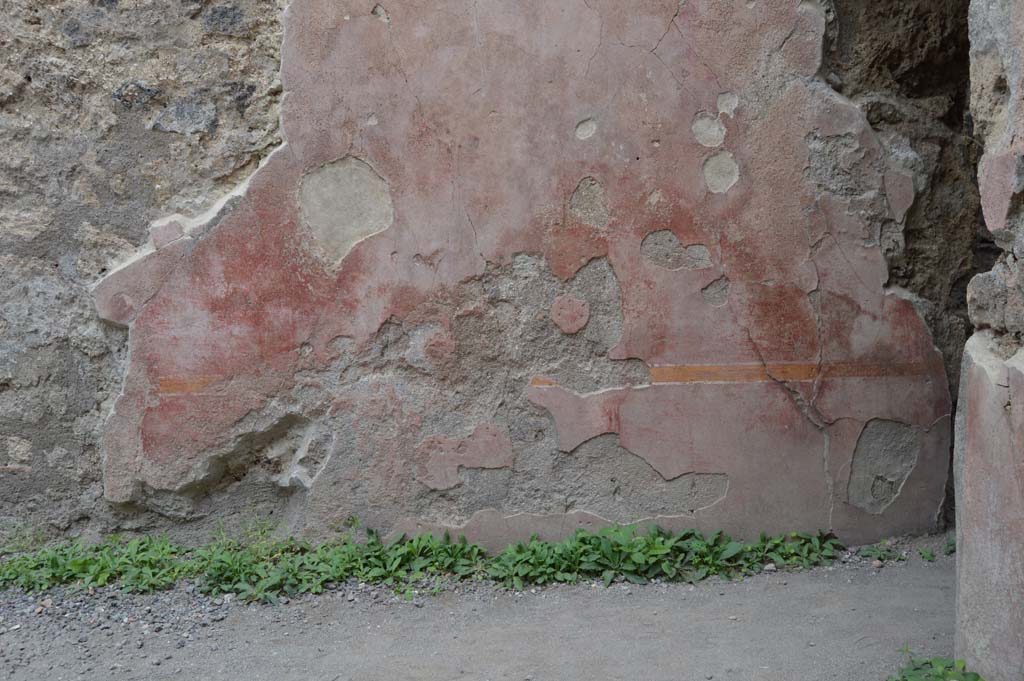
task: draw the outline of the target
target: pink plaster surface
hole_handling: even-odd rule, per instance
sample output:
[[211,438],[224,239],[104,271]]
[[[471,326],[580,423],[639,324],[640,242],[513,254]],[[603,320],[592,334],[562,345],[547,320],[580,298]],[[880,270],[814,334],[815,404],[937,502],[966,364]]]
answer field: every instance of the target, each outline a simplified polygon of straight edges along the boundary
[[[809,2],[720,0],[566,1],[393,3],[386,23],[371,13],[372,1],[294,0],[287,13],[283,65],[285,143],[256,174],[238,205],[216,225],[166,246],[104,279],[96,292],[100,316],[131,327],[129,368],[105,437],[104,492],[112,502],[143,501],[151,491],[185,492],[209,473],[211,453],[228,449],[245,419],[306,384],[297,377],[324,370],[338,357],[336,339],[350,339],[358,353],[370,346],[384,321],[412,319],[438,327],[426,353],[436,368],[470,363],[448,334],[453,290],[520,253],[541,255],[554,274],[567,281],[592,258],[607,257],[622,290],[623,332],[606,360],[642,360],[650,369],[651,381],[579,395],[543,379],[515,387],[552,417],[564,452],[601,433],[618,433],[622,445],[668,480],[692,471],[729,475],[728,495],[708,510],[658,519],[668,525],[715,525],[737,532],[835,527],[856,541],[932,526],[942,499],[948,449],[950,403],[942,363],[924,323],[908,302],[885,292],[886,265],[865,212],[885,210],[886,160],[861,111],[816,79],[825,19]],[[394,527],[415,525],[404,505],[417,479],[433,490],[458,485],[458,466],[514,467],[517,441],[425,430],[432,405],[408,402],[395,379],[382,375],[354,386],[317,386],[332,395],[333,409],[354,412],[352,465],[313,493],[343,508],[356,486]],[[357,243],[336,269],[315,257],[297,202],[302,176],[346,155],[361,159],[386,181],[395,210],[391,226]],[[893,420],[927,429],[927,443],[896,501],[879,515],[848,504],[845,484],[859,433],[872,418]],[[510,536],[527,526],[566,528],[587,508],[552,514],[543,508],[484,506],[464,515],[425,522],[490,536]],[[810,134],[856,140],[862,152],[846,171],[871,192],[854,198],[811,180]],[[666,228],[684,244],[708,244],[711,268],[669,270],[643,259],[643,236]],[[706,148],[693,137],[690,122],[702,112],[715,112],[725,92],[739,100],[721,148]],[[588,176],[601,182],[608,211],[607,225],[591,225],[569,211],[572,192]],[[708,191],[705,161],[725,150],[735,159],[739,178],[724,194]],[[704,289],[726,277],[726,302],[710,305]],[[513,430],[518,424],[497,419],[479,427]],[[582,140],[576,126],[590,119],[597,129]]]
[[494,424],[480,424],[469,438],[461,440],[435,436],[423,441],[417,451],[421,464],[417,477],[420,482],[434,490],[450,489],[460,484],[459,471],[461,467],[486,469],[487,468],[507,468],[514,464],[514,454],[506,427]]
[[985,152],[979,167],[979,179],[983,209],[986,226],[995,237],[1013,240],[1013,226],[1007,224],[1016,198],[1024,189],[1024,153],[1018,149],[1013,150]]
[[570,295],[562,295],[557,297],[552,305],[551,314],[552,319],[562,332],[568,334],[574,334],[584,328],[589,320],[589,304],[585,301]]
[[968,342],[965,358],[962,395],[966,407],[958,415],[957,471],[958,591],[957,655],[963,657],[988,680],[1001,681],[1024,678],[1024,566],[1020,560],[1024,553],[1024,350],[1005,362],[986,350],[987,336],[979,333]]

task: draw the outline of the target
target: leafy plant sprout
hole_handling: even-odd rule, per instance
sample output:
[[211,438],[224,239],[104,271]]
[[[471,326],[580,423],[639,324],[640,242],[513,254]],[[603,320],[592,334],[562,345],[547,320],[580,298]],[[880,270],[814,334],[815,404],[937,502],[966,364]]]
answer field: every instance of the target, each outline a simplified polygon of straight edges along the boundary
[[165,537],[143,537],[127,540],[114,536],[95,546],[77,542],[16,555],[0,562],[0,588],[13,587],[37,592],[61,585],[89,588],[116,584],[126,591],[147,592],[170,588],[183,578],[197,578],[203,591],[212,594],[234,593],[246,600],[272,603],[284,596],[323,592],[327,586],[352,579],[391,586],[410,599],[415,584],[438,578],[461,579],[490,578],[509,588],[600,579],[607,585],[619,579],[639,584],[652,580],[697,582],[713,576],[732,580],[761,572],[767,563],[780,568],[802,569],[832,563],[845,547],[833,536],[824,532],[763,536],[753,543],[738,542],[720,531],[707,535],[692,529],[675,534],[654,526],[645,531],[632,526],[612,526],[595,532],[580,530],[562,542],[544,542],[535,537],[489,557],[482,547],[467,541],[429,535],[387,543],[369,529],[364,542],[355,542],[349,534],[317,546],[297,539],[274,539],[266,528],[246,532],[240,540],[223,535],[207,547],[190,550],[175,544]]

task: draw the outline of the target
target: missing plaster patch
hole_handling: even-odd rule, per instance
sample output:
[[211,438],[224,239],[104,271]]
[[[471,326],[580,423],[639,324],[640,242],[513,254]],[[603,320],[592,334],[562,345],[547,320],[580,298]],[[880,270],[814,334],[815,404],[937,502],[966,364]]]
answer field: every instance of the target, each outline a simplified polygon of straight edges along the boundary
[[692,132],[696,140],[703,146],[712,148],[720,146],[724,141],[726,134],[726,128],[719,118],[703,111],[695,117],[691,127]]
[[739,169],[732,152],[722,151],[707,159],[704,164],[703,171],[707,187],[712,193],[721,194],[727,192],[739,180]]
[[867,423],[860,436],[853,457],[847,492],[849,503],[873,514],[880,514],[897,498],[907,478],[916,465],[923,446],[924,429],[893,421],[877,419]]
[[602,229],[608,226],[610,219],[610,214],[603,185],[596,179],[592,177],[585,177],[578,184],[570,200],[570,211],[578,219],[585,224]]
[[732,117],[739,105],[739,98],[733,93],[727,92],[719,95],[717,99],[717,105],[720,114]]
[[712,267],[711,255],[709,249],[701,244],[684,246],[671,230],[660,230],[648,234],[641,243],[641,251],[643,256],[659,267],[672,270],[698,270]]
[[593,136],[597,131],[597,123],[592,119],[585,119],[577,124],[575,131],[575,135],[578,140],[586,140]]
[[302,178],[300,201],[302,219],[313,238],[318,255],[332,268],[337,267],[357,243],[388,228],[394,220],[393,204],[387,182],[363,160],[349,156],[317,168]]
[[703,299],[710,305],[714,307],[722,307],[727,303],[730,287],[730,281],[726,276],[722,276],[704,287],[701,291]]
[[644,517],[663,516],[685,516],[713,506],[725,498],[729,488],[729,476],[718,473],[686,474],[667,481],[643,459],[621,447],[618,436],[609,434],[599,436],[585,442],[571,454],[556,459],[551,475],[556,488],[568,499],[567,510],[580,509],[595,513],[617,522],[628,523]]
[[[272,479],[279,487],[308,487],[323,460],[319,455],[311,457],[309,462],[305,461],[314,434],[312,422],[303,415],[288,413],[261,423],[249,423],[244,426],[245,430],[237,435],[230,448],[209,458],[192,475],[179,491],[190,496],[199,496],[227,486],[254,474]],[[304,464],[311,463],[314,458],[316,462],[311,469]]]

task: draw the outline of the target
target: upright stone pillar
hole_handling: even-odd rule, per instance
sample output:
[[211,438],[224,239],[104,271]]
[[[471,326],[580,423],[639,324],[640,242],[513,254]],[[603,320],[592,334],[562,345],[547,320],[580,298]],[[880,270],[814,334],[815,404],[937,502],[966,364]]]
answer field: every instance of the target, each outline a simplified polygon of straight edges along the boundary
[[991,272],[976,276],[967,289],[971,320],[979,331],[969,340],[965,353],[956,428],[955,468],[957,500],[958,557],[957,654],[989,681],[1018,681],[1024,678],[1024,348],[1024,280],[1019,258],[1024,254],[1024,127],[1022,48],[1024,44],[1024,4],[995,0],[973,0],[971,7],[972,110],[978,135],[986,145],[978,173],[986,227],[1004,252]]
[[990,332],[980,332],[968,341],[963,366],[960,407],[958,415],[955,466],[957,501],[958,549],[957,656],[965,659],[989,681],[1017,681],[1024,678],[1024,350],[1019,350],[1008,359],[1001,358],[996,337]]

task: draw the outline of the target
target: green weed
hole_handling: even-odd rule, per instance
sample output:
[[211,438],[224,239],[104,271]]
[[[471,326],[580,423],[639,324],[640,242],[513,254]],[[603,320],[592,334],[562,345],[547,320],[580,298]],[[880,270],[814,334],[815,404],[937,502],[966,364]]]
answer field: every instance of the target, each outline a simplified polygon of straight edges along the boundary
[[929,549],[921,548],[918,552],[920,556],[924,561],[929,562],[934,562],[936,559],[936,555],[934,551]]
[[605,528],[595,533],[581,530],[563,542],[552,544],[533,538],[530,542],[513,545],[491,560],[487,568],[488,576],[508,586],[521,590],[525,584],[573,583],[582,579],[602,579],[607,586],[618,577],[637,584],[653,579],[696,582],[715,575],[728,579],[759,572],[767,562],[775,563],[777,567],[809,567],[831,563],[844,547],[835,537],[822,533],[815,534],[795,533],[773,537],[762,536],[757,543],[747,544],[733,540],[720,531],[707,536],[693,529],[675,535],[655,527],[644,533],[630,526]]
[[897,675],[888,677],[888,681],[985,681],[982,677],[975,673],[966,671],[965,662],[961,660],[956,661],[944,658],[922,659],[910,658],[907,665],[901,669]]
[[174,584],[187,572],[188,566],[182,558],[184,551],[163,537],[143,537],[124,542],[116,538],[105,543],[91,546],[77,542],[61,546],[44,548],[35,552],[16,556],[0,563],[0,587],[14,586],[27,591],[39,591],[62,585],[75,584],[85,588],[103,586],[116,582],[127,591],[146,592],[168,588]]
[[480,547],[464,541],[452,542],[447,533],[442,540],[429,535],[385,544],[375,533],[369,532],[366,543],[356,543],[345,539],[316,546],[292,539],[281,541],[264,540],[248,543],[232,540],[223,540],[195,553],[196,572],[203,580],[203,590],[210,593],[235,593],[247,600],[274,602],[282,595],[290,596],[301,593],[322,593],[328,583],[338,583],[353,578],[368,582],[397,586],[437,575],[447,575],[459,578],[469,577],[482,571],[484,552]]
[[861,557],[870,558],[884,562],[891,561],[904,561],[906,558],[903,553],[895,549],[889,544],[888,540],[884,540],[877,544],[860,548],[858,553]]
[[268,527],[253,528],[235,539],[224,534],[207,547],[190,552],[164,538],[140,538],[124,541],[116,536],[90,547],[79,542],[46,548],[0,562],[0,588],[13,587],[35,592],[66,584],[86,588],[117,584],[129,591],[147,592],[171,587],[183,577],[197,578],[203,591],[211,594],[234,593],[248,601],[274,602],[283,596],[322,592],[330,585],[352,579],[391,586],[410,598],[415,584],[437,577],[461,579],[487,576],[511,588],[521,589],[528,584],[573,583],[583,579],[602,579],[606,585],[620,578],[639,584],[653,579],[696,582],[717,575],[726,580],[760,572],[768,562],[780,568],[804,568],[831,563],[844,547],[832,535],[799,533],[761,538],[752,545],[734,540],[720,531],[706,536],[694,529],[675,534],[655,527],[643,532],[632,526],[615,526],[592,532],[581,530],[563,542],[551,543],[534,538],[508,547],[495,557],[487,556],[482,548],[465,540],[427,535],[386,543],[375,533],[367,530],[365,542],[355,542],[349,535],[315,546],[297,539],[275,539]]

